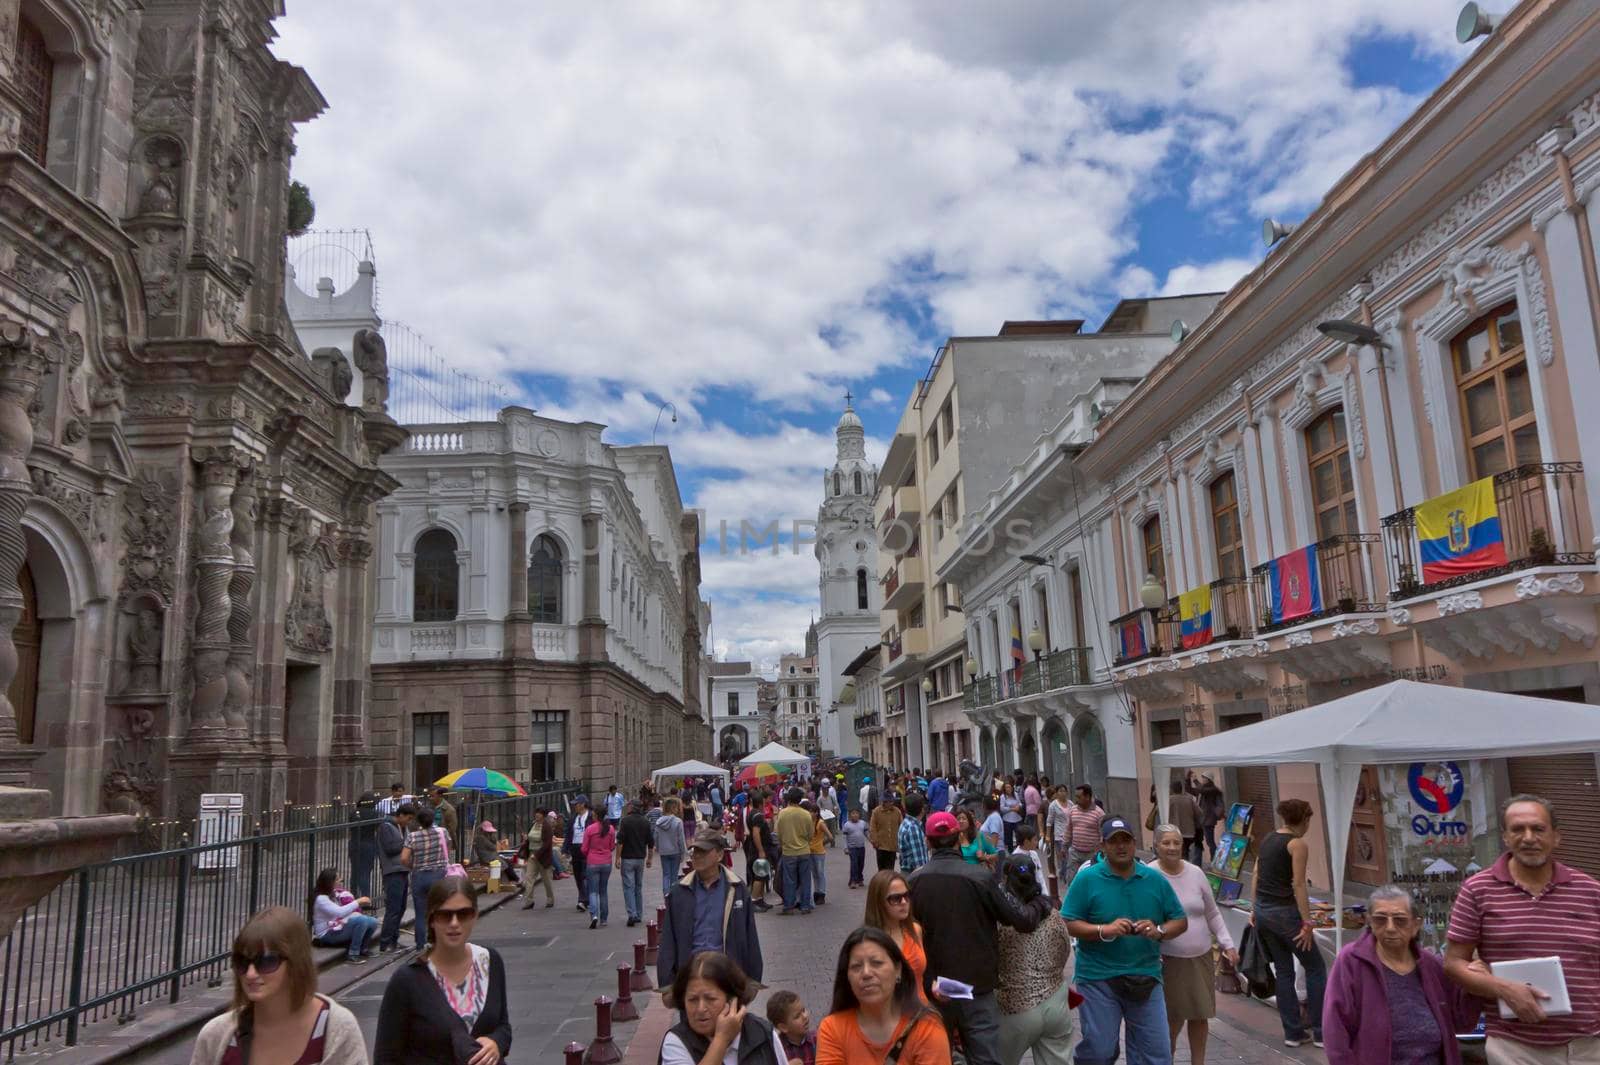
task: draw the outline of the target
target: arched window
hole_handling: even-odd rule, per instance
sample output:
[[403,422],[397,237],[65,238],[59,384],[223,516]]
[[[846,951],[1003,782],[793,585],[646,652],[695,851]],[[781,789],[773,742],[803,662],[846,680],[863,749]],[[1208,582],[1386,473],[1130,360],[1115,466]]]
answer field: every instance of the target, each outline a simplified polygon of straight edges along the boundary
[[562,588],[563,560],[560,546],[554,538],[548,535],[541,535],[535,541],[531,552],[528,573],[528,608],[534,622],[555,624],[562,622]]
[[856,471],[853,475],[853,488],[854,494],[859,495],[863,494],[864,490],[863,476],[860,471]]
[[17,74],[15,83],[21,94],[20,150],[42,166],[46,163],[54,63],[43,35],[36,26],[25,18],[20,21],[17,42]]
[[414,560],[414,589],[413,620],[420,622],[452,621],[457,617],[459,574],[456,556],[457,542],[451,533],[442,529],[431,529],[416,541]]
[[858,610],[865,610],[869,608],[867,574],[865,568],[859,568],[856,572],[856,594]]
[[832,474],[833,494],[836,496],[842,494],[842,477],[840,472],[836,470]]

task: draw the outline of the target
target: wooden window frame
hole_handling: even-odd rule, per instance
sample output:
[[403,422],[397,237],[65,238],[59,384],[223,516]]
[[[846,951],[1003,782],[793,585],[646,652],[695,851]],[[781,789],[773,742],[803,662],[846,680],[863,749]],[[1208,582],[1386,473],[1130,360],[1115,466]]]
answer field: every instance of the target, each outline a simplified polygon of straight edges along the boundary
[[[1333,535],[1352,535],[1361,531],[1353,526],[1357,523],[1355,470],[1349,456],[1348,423],[1342,406],[1333,408],[1316,418],[1303,430],[1307,459],[1307,470],[1310,481],[1310,495],[1317,538],[1322,541]],[[1335,498],[1319,497],[1317,469],[1333,463],[1339,488]],[[1313,447],[1314,432],[1325,422],[1335,427],[1331,445],[1319,451]],[[1325,523],[1325,514],[1339,513],[1343,527],[1338,530],[1330,530]]]
[[55,64],[43,32],[25,17],[19,20],[16,44],[16,70],[14,83],[21,99],[19,149],[42,168],[47,162]]
[[[1514,469],[1526,462],[1542,461],[1542,455],[1528,458],[1516,454],[1516,431],[1538,423],[1536,404],[1530,402],[1527,412],[1514,418],[1510,415],[1505,381],[1510,372],[1520,367],[1525,375],[1532,375],[1527,363],[1526,320],[1517,302],[1512,300],[1500,304],[1457,333],[1450,342],[1449,354],[1461,424],[1462,435],[1470,478],[1476,480],[1500,471],[1496,470],[1484,471],[1478,469],[1476,449],[1497,439],[1504,441],[1507,464],[1505,469]],[[1494,383],[1500,419],[1494,428],[1473,435],[1467,397],[1468,391],[1491,379]],[[1482,365],[1470,371],[1462,370],[1462,355],[1466,342],[1481,332],[1485,334],[1489,347],[1489,356]],[[1523,341],[1510,351],[1502,351],[1496,322],[1509,315],[1515,315],[1523,332]]]
[[[417,622],[447,622],[456,620],[459,612],[459,565],[456,558],[458,542],[450,530],[433,528],[422,533],[417,539],[413,554],[413,602],[412,621]],[[433,554],[439,540],[448,539],[451,549],[444,555]]]
[[[1144,559],[1144,575],[1154,574],[1159,584],[1165,585],[1166,578],[1163,531],[1159,514],[1147,519],[1140,527],[1140,535]],[[1151,533],[1152,528],[1155,534],[1152,540]]]
[[[1218,577],[1222,579],[1243,578],[1246,574],[1243,527],[1240,518],[1237,481],[1234,472],[1230,470],[1219,475],[1210,482],[1207,488]],[[1235,538],[1230,544],[1225,545],[1221,533],[1220,519],[1231,512]],[[1224,503],[1218,503],[1218,488],[1224,484],[1230,485],[1230,499]],[[1237,565],[1232,573],[1229,569],[1228,559],[1237,557]]]

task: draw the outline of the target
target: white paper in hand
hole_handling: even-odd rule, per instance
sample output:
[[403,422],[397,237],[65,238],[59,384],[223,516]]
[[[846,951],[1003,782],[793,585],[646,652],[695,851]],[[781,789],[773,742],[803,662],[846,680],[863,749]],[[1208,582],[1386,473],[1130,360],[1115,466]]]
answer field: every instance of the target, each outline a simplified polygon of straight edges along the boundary
[[950,978],[942,977],[937,977],[934,983],[935,991],[946,998],[969,1000],[973,999],[973,986]]

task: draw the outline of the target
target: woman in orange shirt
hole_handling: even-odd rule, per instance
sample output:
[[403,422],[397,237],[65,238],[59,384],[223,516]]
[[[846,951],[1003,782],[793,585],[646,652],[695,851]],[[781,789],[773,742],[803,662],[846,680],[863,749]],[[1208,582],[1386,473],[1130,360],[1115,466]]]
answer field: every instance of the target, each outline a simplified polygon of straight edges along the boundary
[[887,933],[895,943],[912,972],[919,998],[924,1004],[929,1000],[924,982],[927,958],[922,942],[922,929],[912,917],[908,883],[903,875],[893,870],[877,872],[868,885],[864,924]]
[[819,1027],[816,1065],[881,1065],[892,1055],[899,1065],[950,1065],[951,1053],[948,1037],[938,1014],[919,1000],[910,970],[893,939],[879,928],[861,927],[849,935],[843,945],[837,966],[831,1011]]

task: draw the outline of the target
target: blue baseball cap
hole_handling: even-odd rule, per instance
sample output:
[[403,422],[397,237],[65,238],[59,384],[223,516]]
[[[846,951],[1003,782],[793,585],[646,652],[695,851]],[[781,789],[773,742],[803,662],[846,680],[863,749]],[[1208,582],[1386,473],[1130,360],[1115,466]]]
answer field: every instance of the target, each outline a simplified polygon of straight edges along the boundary
[[578,794],[571,801],[573,805],[581,804],[588,805],[589,801],[587,795],[583,794]]
[[1119,817],[1107,817],[1102,822],[1101,826],[1102,842],[1109,841],[1114,834],[1125,833],[1132,838],[1137,838],[1133,830],[1125,820]]

